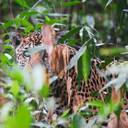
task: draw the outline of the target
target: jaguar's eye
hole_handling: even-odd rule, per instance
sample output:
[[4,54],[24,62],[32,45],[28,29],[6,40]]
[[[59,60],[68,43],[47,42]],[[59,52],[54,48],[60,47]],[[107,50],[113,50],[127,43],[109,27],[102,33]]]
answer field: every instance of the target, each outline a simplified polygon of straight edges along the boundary
[[30,55],[28,51],[29,50],[25,50],[23,53],[24,56],[29,57],[30,57]]

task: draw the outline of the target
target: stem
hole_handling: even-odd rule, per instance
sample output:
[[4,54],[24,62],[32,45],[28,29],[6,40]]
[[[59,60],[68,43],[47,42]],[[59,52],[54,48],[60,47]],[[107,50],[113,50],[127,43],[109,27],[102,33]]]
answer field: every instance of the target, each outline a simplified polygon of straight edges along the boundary
[[12,6],[12,0],[10,0],[9,3],[9,9],[11,18],[15,18],[14,17]]

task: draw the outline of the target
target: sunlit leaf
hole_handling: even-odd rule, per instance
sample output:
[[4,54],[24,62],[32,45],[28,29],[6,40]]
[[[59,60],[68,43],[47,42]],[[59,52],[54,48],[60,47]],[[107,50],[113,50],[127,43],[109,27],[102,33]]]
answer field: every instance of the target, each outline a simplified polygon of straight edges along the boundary
[[35,26],[36,31],[37,30],[41,28],[42,26],[42,24],[41,23],[37,23]]
[[40,91],[41,96],[46,97],[50,96],[49,95],[49,86],[47,85],[43,85]]
[[17,81],[14,81],[10,84],[13,84],[11,86],[10,93],[11,91],[13,95],[14,93],[14,96],[17,96],[18,92],[19,94],[20,89],[19,85]]
[[70,110],[71,109],[66,109],[68,110],[64,111],[62,115],[61,116],[61,117],[65,117],[69,114]]
[[12,58],[12,56],[6,53],[4,54],[8,59],[9,60],[13,59]]
[[61,23],[62,23],[68,18],[66,17],[62,17],[61,19],[49,18],[46,14],[45,19],[45,23],[48,24]]
[[92,106],[99,107],[101,107],[105,104],[101,101],[99,100],[95,100],[88,103],[88,104]]
[[70,69],[77,64],[77,63],[80,58],[84,53],[86,49],[86,45],[85,47],[82,47],[78,50],[80,51],[77,51],[76,55],[73,56],[69,63],[67,67],[68,71]]
[[112,4],[110,3],[114,0],[108,0],[108,2],[106,4],[105,8],[110,4]]
[[83,39],[85,35],[84,36],[84,31],[86,31],[90,39],[95,37],[95,35],[93,33],[93,29],[89,26],[85,25],[87,26],[84,26],[80,29],[79,34],[82,39]]
[[10,58],[9,60],[8,56],[5,55],[7,54],[0,54],[1,63],[6,64],[10,64]]
[[128,49],[122,48],[101,48],[99,51],[100,55],[105,56],[113,56],[121,54],[125,52],[128,52]]
[[26,19],[22,19],[21,21],[21,25],[25,27],[26,27],[25,30],[26,33],[28,33],[34,29],[33,25]]
[[26,106],[24,105],[20,105],[18,108],[15,116],[8,119],[6,126],[8,128],[30,128],[30,124],[32,120],[30,112]]
[[83,3],[87,1],[88,0],[82,0],[81,2]]
[[13,66],[15,67],[11,67],[13,68],[9,70],[12,70],[9,72],[9,76],[13,79],[18,81],[21,85],[22,82],[23,84],[24,78],[22,71],[23,70],[19,70],[21,69],[16,66]]

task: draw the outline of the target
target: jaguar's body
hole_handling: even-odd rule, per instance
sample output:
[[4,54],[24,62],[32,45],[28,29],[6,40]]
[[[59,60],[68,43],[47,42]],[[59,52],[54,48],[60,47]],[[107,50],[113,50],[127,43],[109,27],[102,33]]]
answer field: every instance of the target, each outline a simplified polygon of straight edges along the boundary
[[[41,33],[33,33],[30,35],[21,39],[21,42],[19,46],[17,46],[16,51],[16,59],[19,65],[23,66],[24,67],[27,63],[33,59],[33,56],[26,56],[25,53],[28,48],[40,45],[44,43],[48,45],[48,47],[45,52],[46,52],[46,56],[42,55],[39,58],[44,61],[47,60],[46,65],[48,64],[49,65],[44,67],[46,67],[48,71],[52,73],[52,75],[57,75],[58,79],[53,83],[53,87],[51,84],[52,91],[52,95],[53,94],[55,98],[59,99],[60,107],[64,106],[64,107],[68,108],[68,107],[72,109],[70,110],[76,111],[79,106],[83,105],[85,102],[94,98],[102,98],[102,94],[99,94],[99,91],[106,83],[107,82],[104,77],[101,76],[98,70],[97,70],[100,65],[101,62],[97,59],[92,59],[91,64],[91,70],[89,79],[87,81],[83,80],[80,82],[80,86],[78,86],[77,77],[77,71],[75,66],[69,70],[65,70],[65,66],[69,63],[72,57],[76,54],[76,50],[74,48],[67,46],[69,45],[57,44],[55,42],[55,33],[52,27],[47,25],[45,25]],[[93,94],[98,91],[98,95]],[[50,69],[48,69],[49,66]]]

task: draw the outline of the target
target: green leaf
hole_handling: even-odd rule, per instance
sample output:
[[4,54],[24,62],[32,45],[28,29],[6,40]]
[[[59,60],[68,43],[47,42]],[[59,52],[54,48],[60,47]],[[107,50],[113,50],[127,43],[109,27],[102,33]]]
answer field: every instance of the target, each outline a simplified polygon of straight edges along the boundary
[[90,72],[90,62],[91,60],[90,55],[88,49],[86,49],[85,54],[84,53],[82,57],[83,69],[83,75],[85,80],[87,80],[89,76]]
[[0,54],[0,63],[5,64],[10,64],[10,60],[8,58],[5,54]]
[[19,15],[14,19],[15,21],[15,23],[14,24],[16,28],[20,27],[21,26],[21,22],[22,20],[19,16]]
[[71,38],[71,36],[78,32],[80,28],[81,27],[77,27],[75,28],[74,28],[64,35],[58,42],[62,43],[66,40]]
[[10,70],[12,71],[9,72],[9,76],[13,79],[18,81],[20,84],[23,83],[24,77],[22,71],[16,66],[12,67]]
[[29,33],[34,30],[34,27],[30,25],[31,26],[26,27],[25,29],[25,33]]
[[72,123],[72,127],[70,128],[85,128],[86,124],[85,119],[81,116],[79,114],[75,114],[73,117]]
[[64,22],[64,21],[68,19],[64,17],[59,19],[51,18],[50,18],[47,16],[45,16],[45,24],[49,24],[60,23]]
[[14,96],[17,96],[18,92],[19,94],[20,89],[19,85],[17,81],[13,81],[12,84],[10,91],[10,93],[11,91],[13,95],[14,93]]
[[24,105],[20,105],[17,110],[16,115],[13,117],[9,118],[6,124],[6,128],[30,128],[30,124],[32,120],[30,112],[26,106]]
[[63,119],[65,117],[69,114],[70,110],[71,109],[67,109],[66,112],[65,110],[61,116]]
[[116,56],[120,54],[128,54],[128,49],[124,48],[101,48],[99,51],[100,55],[105,56]]
[[[31,116],[30,112],[26,106],[24,105],[23,105],[19,107],[17,111],[16,117],[16,121],[18,128],[29,128],[30,126],[31,120]],[[24,123],[23,124],[23,122],[24,122]]]
[[43,86],[40,91],[41,96],[46,97],[50,96],[49,95],[49,86],[47,85],[43,85]]
[[75,46],[77,44],[78,40],[74,38],[73,39],[69,39],[68,41],[68,45],[71,46]]
[[88,80],[88,79],[90,72],[90,62],[91,60],[90,55],[88,49],[86,49],[84,53],[80,58],[78,62],[78,67],[77,65],[78,69],[78,80],[82,80],[83,79]]
[[21,18],[26,17],[24,18],[28,18],[37,14],[37,12],[33,10],[31,11],[27,11],[20,13],[19,17]]
[[20,6],[25,8],[29,8],[28,4],[27,4],[26,0],[15,0],[16,3],[20,5]]
[[35,26],[35,29],[38,30],[42,27],[42,24],[41,23],[37,23]]
[[28,33],[33,30],[34,30],[34,28],[32,24],[25,18],[21,20],[21,25],[25,27],[25,32]]
[[74,6],[80,4],[82,2],[78,1],[71,1],[69,2],[64,2],[63,6],[64,5],[66,7]]
[[10,19],[12,20],[9,20],[3,24],[3,28],[7,29],[8,28],[12,26],[14,24],[15,20],[14,19]]
[[89,105],[97,107],[103,107],[104,105],[105,104],[101,101],[99,100],[95,100],[90,102],[89,101]]

